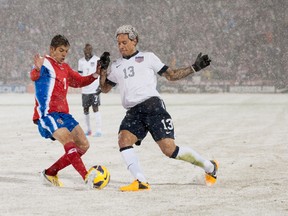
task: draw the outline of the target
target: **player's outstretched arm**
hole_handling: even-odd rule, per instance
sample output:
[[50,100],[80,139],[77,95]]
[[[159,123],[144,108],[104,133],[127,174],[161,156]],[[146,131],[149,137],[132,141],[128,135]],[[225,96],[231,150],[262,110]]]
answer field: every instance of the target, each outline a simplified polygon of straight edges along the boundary
[[185,68],[173,69],[169,68],[161,75],[164,76],[167,80],[172,81],[176,81],[181,79],[184,78],[190,74],[195,73],[195,72],[191,67],[187,67]]
[[192,74],[201,70],[204,68],[205,68],[210,65],[211,59],[207,56],[209,55],[202,55],[202,53],[200,53],[197,57],[194,63],[189,67],[177,69],[174,69],[168,68],[166,71],[162,76],[164,76],[167,80],[172,81],[180,80],[180,79],[184,78],[190,74]]
[[30,73],[30,79],[33,81],[37,81],[35,80],[39,79],[40,75],[40,70],[43,64],[44,60],[44,58],[39,55],[41,54],[36,54],[34,57],[34,67],[32,71]]

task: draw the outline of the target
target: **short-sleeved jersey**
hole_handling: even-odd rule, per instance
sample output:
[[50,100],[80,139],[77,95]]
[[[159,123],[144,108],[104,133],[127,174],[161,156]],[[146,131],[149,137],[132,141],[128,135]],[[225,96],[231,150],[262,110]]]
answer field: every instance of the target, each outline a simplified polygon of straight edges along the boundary
[[[94,55],[93,55],[91,59],[88,62],[84,57],[78,60],[78,72],[82,72],[81,73],[82,76],[86,76],[91,74],[95,72],[97,67],[97,62],[99,59],[100,58]],[[96,92],[96,90],[99,86],[99,79],[98,79],[94,81],[94,82],[87,86],[83,87],[82,88],[82,94],[92,94]]]
[[66,63],[59,64],[59,63],[49,56],[45,56],[44,62],[40,70],[41,71],[32,70],[30,74],[31,80],[35,82],[35,104],[34,111],[33,120],[36,120],[50,113],[54,112],[69,113],[69,109],[67,99],[68,86],[73,87],[82,87],[91,83],[95,80],[92,74],[88,76],[83,77],[77,72],[71,69],[71,67]]
[[157,78],[156,76],[165,66],[161,61],[154,53],[150,52],[137,52],[128,59],[124,58],[120,58],[113,62],[111,66],[111,71],[107,78],[109,82],[113,85],[118,84],[120,91],[121,96],[122,104],[125,109],[129,109],[151,97],[155,96],[160,98],[160,95],[156,88],[157,86]]

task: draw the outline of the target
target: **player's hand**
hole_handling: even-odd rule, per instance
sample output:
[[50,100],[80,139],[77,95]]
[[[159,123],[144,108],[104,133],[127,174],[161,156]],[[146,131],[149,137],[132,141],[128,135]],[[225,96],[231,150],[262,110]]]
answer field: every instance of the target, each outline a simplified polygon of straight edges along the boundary
[[211,59],[207,56],[209,55],[203,55],[202,57],[202,53],[199,53],[194,64],[192,66],[196,72],[197,72],[206,67],[210,65]]
[[99,63],[101,67],[102,70],[103,68],[105,71],[108,67],[110,63],[110,53],[108,52],[104,52],[101,56],[99,62]]
[[40,71],[40,69],[44,62],[44,57],[41,57],[40,54],[36,54],[34,57],[34,61],[35,69],[38,71]]

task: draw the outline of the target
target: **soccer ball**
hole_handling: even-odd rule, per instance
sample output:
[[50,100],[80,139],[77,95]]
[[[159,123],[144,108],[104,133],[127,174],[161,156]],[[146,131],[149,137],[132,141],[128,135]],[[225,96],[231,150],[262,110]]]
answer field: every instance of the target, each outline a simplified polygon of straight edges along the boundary
[[109,183],[110,179],[110,174],[108,170],[105,166],[99,165],[95,165],[88,170],[88,174],[89,178],[88,182],[92,188],[97,189],[103,189]]

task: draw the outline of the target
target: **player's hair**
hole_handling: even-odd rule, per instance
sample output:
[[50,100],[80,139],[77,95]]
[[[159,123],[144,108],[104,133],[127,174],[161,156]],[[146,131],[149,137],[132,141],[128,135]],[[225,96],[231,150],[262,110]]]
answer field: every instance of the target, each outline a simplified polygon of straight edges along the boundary
[[66,47],[71,45],[70,44],[67,38],[63,35],[56,35],[56,37],[55,35],[51,41],[50,46],[56,48],[63,45]]
[[139,38],[137,30],[131,25],[123,25],[119,27],[116,31],[116,39],[118,35],[121,34],[128,34],[128,38],[131,40],[132,40],[136,39],[138,44],[139,40]]

